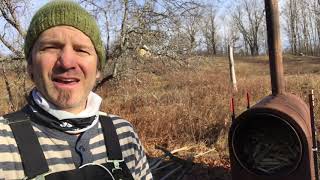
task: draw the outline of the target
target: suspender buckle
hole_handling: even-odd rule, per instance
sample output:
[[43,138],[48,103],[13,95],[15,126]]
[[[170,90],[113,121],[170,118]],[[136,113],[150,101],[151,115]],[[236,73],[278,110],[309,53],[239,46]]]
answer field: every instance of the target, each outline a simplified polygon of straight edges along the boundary
[[33,179],[36,180],[45,180],[45,176],[47,175],[42,174],[37,176]]
[[112,168],[112,172],[114,172],[116,170],[122,170],[121,166],[120,168],[120,163],[125,161],[123,160],[123,158],[122,160],[107,160],[107,163],[113,163],[114,168]]
[[[51,171],[50,169],[48,172],[38,175],[35,177],[29,180],[45,180],[45,177],[52,172]],[[27,180],[30,178],[26,177],[24,178],[23,179],[23,180]]]

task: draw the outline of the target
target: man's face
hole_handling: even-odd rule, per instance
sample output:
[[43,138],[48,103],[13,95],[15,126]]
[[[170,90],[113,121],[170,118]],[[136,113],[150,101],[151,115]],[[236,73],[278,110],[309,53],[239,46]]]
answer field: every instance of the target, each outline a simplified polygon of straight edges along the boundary
[[79,113],[85,108],[88,95],[94,86],[96,79],[99,75],[97,68],[98,58],[94,47],[90,39],[82,32],[70,26],[56,26],[45,31],[40,35],[33,47],[31,54],[32,62],[28,66],[28,71],[32,78],[38,91],[50,102],[58,107],[59,109],[74,113]]

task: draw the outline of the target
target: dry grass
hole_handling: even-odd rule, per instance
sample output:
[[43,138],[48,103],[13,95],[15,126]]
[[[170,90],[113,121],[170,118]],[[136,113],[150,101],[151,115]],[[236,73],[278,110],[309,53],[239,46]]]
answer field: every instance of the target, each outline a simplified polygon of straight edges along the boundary
[[[188,60],[191,68],[184,68],[177,70],[167,70],[162,67],[160,73],[152,69],[147,72],[137,74],[119,82],[112,82],[98,92],[105,97],[103,109],[108,112],[118,114],[130,120],[136,127],[149,154],[156,156],[159,152],[154,149],[155,144],[164,146],[169,149],[173,149],[188,145],[199,145],[193,149],[193,153],[199,153],[213,148],[216,150],[206,156],[205,160],[202,158],[197,161],[211,161],[211,165],[224,164],[228,161],[227,136],[228,128],[230,125],[230,115],[229,104],[231,96],[235,97],[237,115],[246,109],[246,93],[250,93],[251,104],[254,104],[261,99],[271,93],[269,70],[268,57],[240,57],[236,58],[236,71],[238,83],[238,93],[232,93],[229,80],[228,62],[226,58],[220,57],[211,58],[209,57],[194,57]],[[310,89],[315,89],[317,97],[320,84],[320,75],[318,72],[320,59],[312,57],[301,57],[285,56],[284,60],[285,68],[287,91],[298,95],[306,100],[307,94]]]
[[[232,93],[229,79],[228,60],[223,57],[194,57],[186,60],[190,66],[182,68],[170,68],[158,61],[149,62],[147,66],[142,66],[139,71],[133,71],[121,80],[108,82],[105,86],[97,91],[104,99],[102,109],[107,112],[119,115],[131,121],[136,128],[141,139],[149,155],[158,156],[160,152],[154,149],[155,144],[163,146],[171,150],[185,146],[195,146],[189,151],[182,155],[186,156],[214,149],[211,153],[199,158],[195,159],[196,162],[205,164],[211,167],[218,166],[228,166],[227,134],[230,123],[230,115],[229,104],[231,96],[235,97],[237,116],[246,109],[246,93],[250,93],[251,105],[271,93],[268,57],[235,57],[238,86],[238,92]],[[284,59],[287,91],[298,95],[306,100],[307,94],[310,89],[314,89],[317,97],[319,96],[320,82],[320,58],[285,56]],[[1,112],[8,112],[4,95],[1,101]],[[319,114],[318,105],[315,112]]]

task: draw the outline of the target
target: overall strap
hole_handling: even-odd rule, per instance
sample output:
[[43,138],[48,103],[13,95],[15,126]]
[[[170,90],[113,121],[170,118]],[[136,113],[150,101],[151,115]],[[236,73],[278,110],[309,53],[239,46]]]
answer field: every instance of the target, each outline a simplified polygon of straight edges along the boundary
[[99,117],[103,132],[104,136],[105,144],[107,148],[107,156],[109,160],[123,160],[122,153],[120,146],[119,139],[117,134],[116,129],[114,125],[111,117],[107,116],[101,116]]
[[31,122],[28,115],[22,110],[9,114],[3,116],[8,123],[13,133],[15,140],[16,141],[21,158],[24,172],[28,179],[33,178],[39,174],[43,174],[49,171],[48,165],[37,137],[32,127]]
[[124,160],[122,155],[122,151],[120,145],[120,143],[116,129],[113,123],[113,119],[112,118],[108,116],[104,116],[100,115],[99,119],[101,124],[103,133],[104,135],[104,139],[107,150],[107,155],[108,159],[106,164],[104,165],[110,169],[111,169],[113,174],[116,179],[131,180],[133,180],[133,177]]

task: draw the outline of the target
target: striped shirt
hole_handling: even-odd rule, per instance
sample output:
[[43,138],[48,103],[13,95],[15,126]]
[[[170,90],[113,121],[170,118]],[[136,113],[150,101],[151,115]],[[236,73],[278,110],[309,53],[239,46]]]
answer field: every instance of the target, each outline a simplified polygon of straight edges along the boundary
[[[37,136],[47,162],[51,173],[62,171],[72,170],[84,164],[91,163],[95,163],[100,164],[105,163],[107,159],[106,154],[106,149],[101,124],[97,123],[94,127],[84,132],[80,137],[69,134],[34,123],[32,123],[33,128]],[[137,135],[133,129],[132,125],[127,121],[113,115],[109,115],[113,121],[119,139],[123,157],[134,179],[141,180],[147,180],[152,179],[152,177],[144,150]],[[9,125],[5,122],[3,117],[0,117],[0,179],[23,179],[25,176],[21,160],[15,139]],[[101,112],[100,115],[107,115]]]

